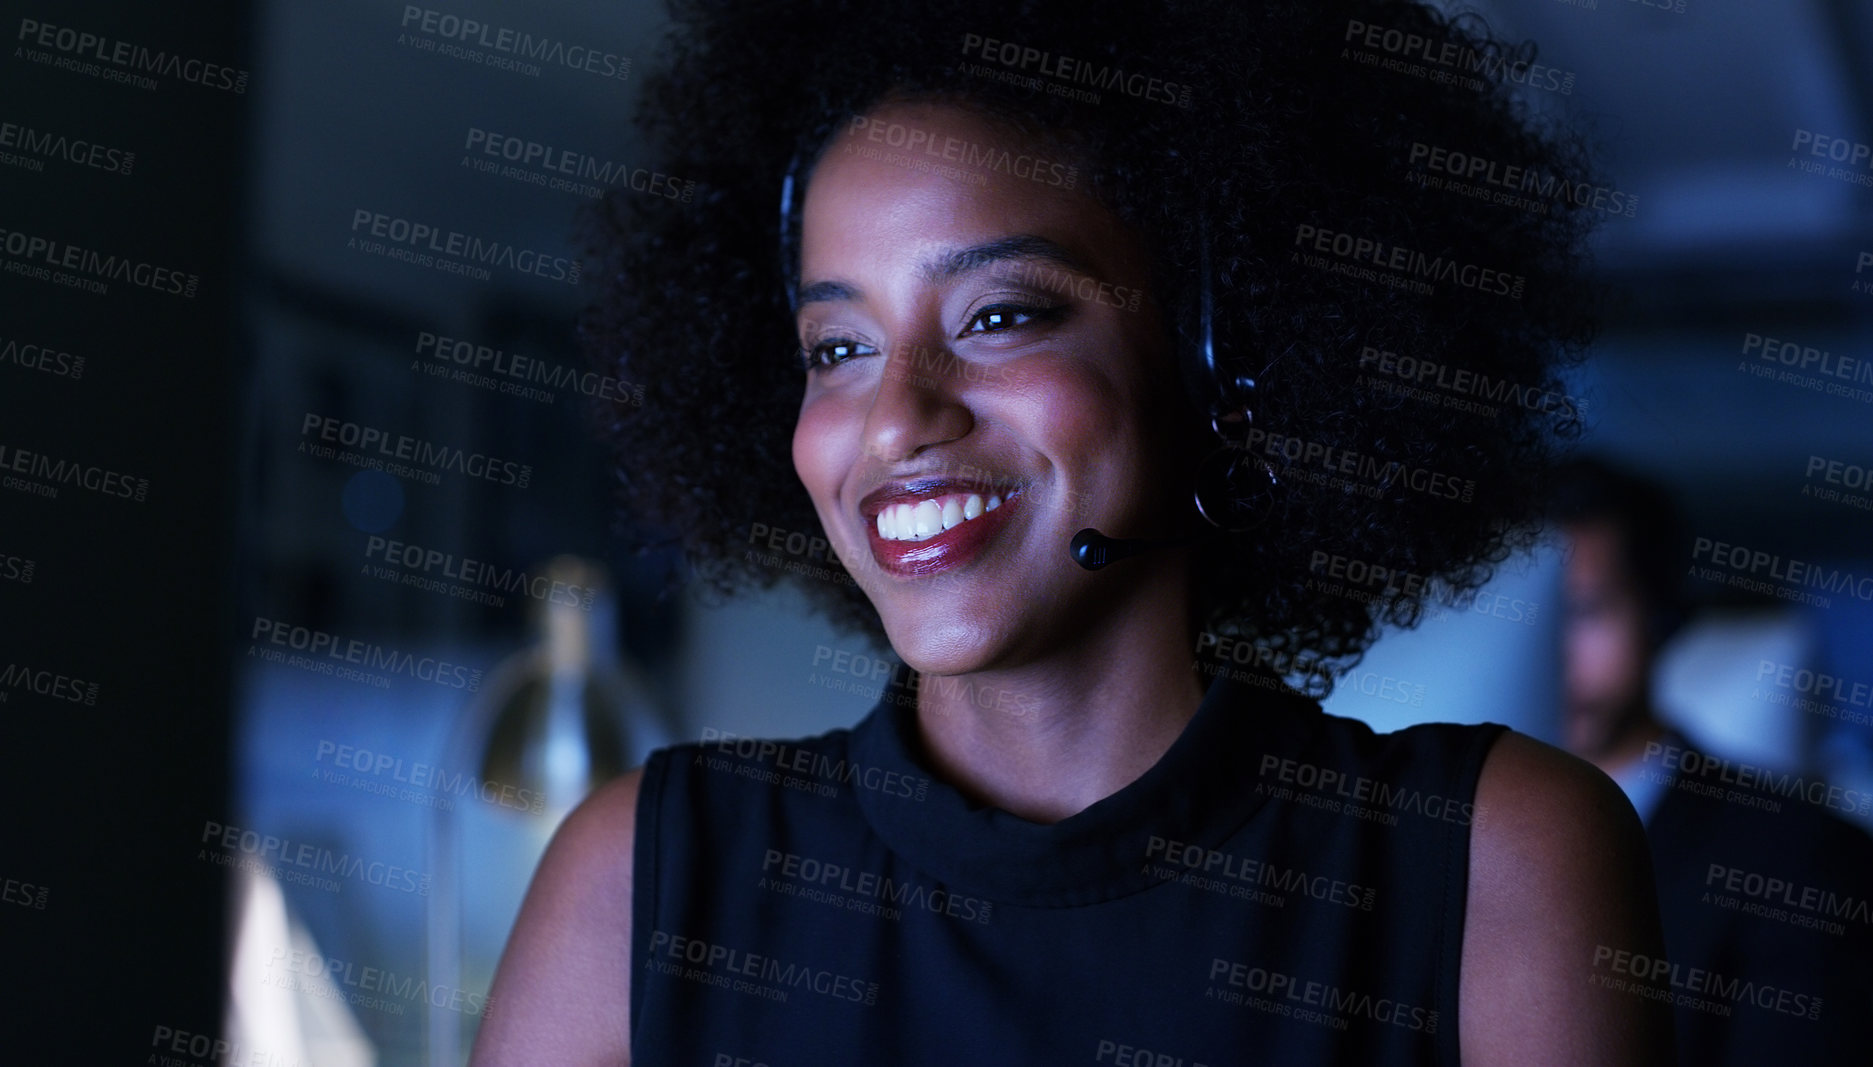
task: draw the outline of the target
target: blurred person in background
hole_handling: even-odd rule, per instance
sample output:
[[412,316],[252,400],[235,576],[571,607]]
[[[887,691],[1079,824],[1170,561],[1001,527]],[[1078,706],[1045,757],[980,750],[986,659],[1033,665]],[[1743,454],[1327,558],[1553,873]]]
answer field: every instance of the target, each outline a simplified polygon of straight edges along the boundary
[[1763,785],[1665,720],[1654,699],[1654,666],[1691,613],[1682,582],[1691,538],[1679,510],[1663,486],[1599,458],[1583,457],[1566,462],[1557,472],[1552,514],[1564,543],[1562,745],[1606,772],[1623,789],[1647,828],[1663,922],[1681,1065],[1866,1063],[1873,1046],[1873,837],[1808,800],[1809,792]]

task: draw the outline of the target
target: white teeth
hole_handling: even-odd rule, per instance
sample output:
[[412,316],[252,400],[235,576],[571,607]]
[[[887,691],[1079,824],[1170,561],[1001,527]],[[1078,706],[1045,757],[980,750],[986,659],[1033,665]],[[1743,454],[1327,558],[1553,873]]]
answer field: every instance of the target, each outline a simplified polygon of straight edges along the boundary
[[1002,504],[1000,495],[990,495],[985,502],[980,494],[968,494],[964,496],[950,495],[939,499],[927,499],[914,504],[903,503],[887,506],[879,511],[876,522],[878,533],[881,539],[918,541],[927,539],[963,523],[977,518]]
[[917,504],[913,511],[913,537],[921,539],[942,531],[942,508],[934,500],[924,500]]

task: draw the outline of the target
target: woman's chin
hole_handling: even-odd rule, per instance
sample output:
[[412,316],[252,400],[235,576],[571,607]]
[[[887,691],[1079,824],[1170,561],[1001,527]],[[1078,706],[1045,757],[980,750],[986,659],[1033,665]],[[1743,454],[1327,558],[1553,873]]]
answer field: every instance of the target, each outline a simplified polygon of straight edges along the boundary
[[979,619],[966,618],[959,614],[948,617],[885,618],[885,630],[894,652],[913,670],[926,675],[960,675],[983,669],[993,660],[997,643]]

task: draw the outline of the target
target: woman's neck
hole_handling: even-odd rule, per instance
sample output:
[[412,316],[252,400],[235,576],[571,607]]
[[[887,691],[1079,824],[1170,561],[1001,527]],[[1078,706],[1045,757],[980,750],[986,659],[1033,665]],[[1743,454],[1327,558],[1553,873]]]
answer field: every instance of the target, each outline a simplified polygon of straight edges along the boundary
[[922,742],[940,776],[971,798],[1037,823],[1057,822],[1120,790],[1158,762],[1194,715],[1205,691],[1193,664],[1185,597],[1174,586],[1161,585],[1141,603],[1135,601],[1051,653],[1012,667],[952,675],[920,675],[918,689],[918,725]]

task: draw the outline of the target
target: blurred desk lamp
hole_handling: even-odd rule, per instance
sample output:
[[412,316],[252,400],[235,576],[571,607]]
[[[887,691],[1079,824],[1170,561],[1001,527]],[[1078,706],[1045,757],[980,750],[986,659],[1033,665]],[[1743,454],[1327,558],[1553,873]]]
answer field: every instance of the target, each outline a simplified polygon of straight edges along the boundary
[[[570,556],[551,559],[543,573],[549,594],[530,603],[534,643],[502,660],[449,739],[443,768],[475,768],[477,797],[462,796],[454,809],[432,808],[431,861],[435,873],[428,915],[431,988],[444,985],[480,991],[499,957],[475,952],[463,922],[476,918],[470,895],[499,894],[503,876],[531,873],[557,825],[590,791],[634,765],[633,756],[668,740],[645,684],[617,654],[617,606],[602,565]],[[429,1014],[430,1063],[461,1063],[467,1054],[462,1016],[432,1004]],[[463,864],[466,851],[492,844],[503,853],[499,864],[470,871]],[[525,803],[481,803],[491,787],[497,797],[521,798]],[[491,824],[472,839],[467,832],[476,821]],[[515,913],[504,910],[503,935]]]

